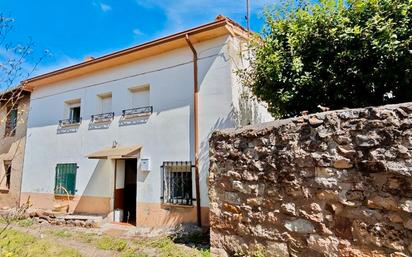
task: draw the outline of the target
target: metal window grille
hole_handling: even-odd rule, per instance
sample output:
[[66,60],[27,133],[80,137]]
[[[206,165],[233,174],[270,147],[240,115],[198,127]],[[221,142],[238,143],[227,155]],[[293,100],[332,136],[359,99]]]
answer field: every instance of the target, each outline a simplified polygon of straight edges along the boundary
[[161,168],[162,172],[162,199],[164,204],[185,205],[193,205],[193,191],[192,186],[193,182],[192,177],[192,166],[191,162],[164,162]]
[[94,115],[91,116],[91,122],[94,123],[105,122],[109,122],[113,120],[115,115],[114,111],[109,113],[105,113]]
[[60,120],[59,122],[59,126],[61,127],[72,126],[76,126],[80,124],[82,120],[82,118],[79,118],[79,120],[74,120],[70,119]]
[[6,185],[7,189],[10,189],[11,178],[12,164],[11,162],[7,161],[5,162],[4,163],[4,167],[6,172],[5,177],[6,181]]
[[153,113],[153,106],[147,106],[143,107],[135,108],[123,110],[122,113],[123,118],[135,117],[146,116],[147,116]]
[[57,195],[64,195],[68,193],[71,195],[75,194],[76,175],[78,167],[76,163],[71,163],[67,164],[57,164],[56,169],[55,184],[55,188],[54,193]]

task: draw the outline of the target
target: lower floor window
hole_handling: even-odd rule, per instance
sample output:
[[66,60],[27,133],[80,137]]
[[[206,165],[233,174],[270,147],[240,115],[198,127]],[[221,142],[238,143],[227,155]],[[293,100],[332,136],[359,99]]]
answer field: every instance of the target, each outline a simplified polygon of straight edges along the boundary
[[163,182],[163,186],[162,195],[163,203],[169,204],[184,205],[193,205],[192,188],[192,166],[191,162],[164,162],[162,168]]
[[11,181],[12,163],[9,161],[4,161],[4,174],[0,179],[1,179],[0,184],[2,185],[2,189],[4,190],[8,190],[10,189]]
[[76,163],[68,163],[64,164],[57,164],[56,168],[55,183],[55,187],[54,191],[55,195],[74,195],[75,193],[76,176],[78,167]]

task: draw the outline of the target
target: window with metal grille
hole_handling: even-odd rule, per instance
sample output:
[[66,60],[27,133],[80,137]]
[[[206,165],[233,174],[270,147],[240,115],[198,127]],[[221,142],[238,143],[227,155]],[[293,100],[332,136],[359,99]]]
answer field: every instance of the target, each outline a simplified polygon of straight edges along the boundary
[[76,175],[78,167],[76,163],[70,163],[66,164],[57,164],[56,169],[55,183],[55,187],[54,191],[55,195],[67,195],[65,194],[74,195],[75,193]]
[[10,161],[9,161],[5,161],[4,163],[5,175],[2,179],[2,180],[5,179],[7,191],[8,190],[10,189],[11,178],[12,164]]
[[162,193],[162,200],[164,204],[185,205],[193,205],[192,188],[192,166],[191,162],[164,162],[162,166],[162,178],[163,182]]
[[12,106],[14,107],[9,107],[7,111],[7,117],[5,131],[5,136],[13,136],[16,134],[18,110],[17,106]]

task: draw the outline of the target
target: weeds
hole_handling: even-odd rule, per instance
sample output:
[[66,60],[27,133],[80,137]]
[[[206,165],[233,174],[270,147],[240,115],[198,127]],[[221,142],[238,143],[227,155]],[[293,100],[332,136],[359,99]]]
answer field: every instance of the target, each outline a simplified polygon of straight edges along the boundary
[[3,238],[0,242],[0,256],[15,257],[25,256],[26,257],[36,257],[40,256],[45,257],[83,257],[80,253],[74,249],[63,246],[47,240],[37,238],[28,234],[9,229],[3,233]]
[[28,209],[31,207],[31,202],[30,197],[29,197],[26,202],[19,207],[9,211],[8,212],[1,215],[0,216],[0,224],[2,224],[2,228],[0,230],[0,237],[4,235],[12,224],[24,219]]
[[63,230],[49,230],[46,232],[54,236],[62,238],[69,238],[73,236],[73,233],[69,232],[71,231]]
[[120,252],[125,251],[128,245],[127,241],[123,239],[115,239],[108,237],[102,237],[96,241],[96,246],[100,249],[107,250],[111,250]]
[[[128,239],[112,237],[108,235],[103,235],[95,233],[88,233],[77,230],[71,230],[54,227],[50,227],[45,232],[50,236],[48,240],[44,239],[40,239],[26,234],[24,238],[19,233],[9,229],[5,232],[9,241],[8,249],[4,247],[5,243],[0,239],[0,256],[14,257],[18,257],[22,256],[27,257],[37,256],[48,257],[77,257],[82,256],[76,251],[54,243],[51,245],[51,238],[59,238],[81,242],[102,250],[111,251],[115,251],[119,253],[121,257],[211,257],[209,249],[197,249],[188,247],[175,243],[173,238],[168,237],[150,238]],[[206,240],[199,235],[188,236],[187,241],[198,243],[203,242]],[[28,227],[33,225],[31,220],[21,220],[18,225]],[[30,249],[30,254],[26,255],[25,249]],[[45,254],[37,254],[42,251],[38,250],[42,248]],[[48,251],[54,252],[48,256]],[[15,237],[13,233],[17,233]]]
[[34,223],[32,219],[29,218],[29,219],[18,220],[16,223],[18,226],[25,227],[31,227],[33,224]]

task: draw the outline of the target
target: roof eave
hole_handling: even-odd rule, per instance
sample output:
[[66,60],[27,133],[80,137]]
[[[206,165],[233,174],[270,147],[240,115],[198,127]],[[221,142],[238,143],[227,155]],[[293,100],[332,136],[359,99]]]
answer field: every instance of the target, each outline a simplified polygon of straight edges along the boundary
[[[21,83],[26,87],[32,89],[38,86],[71,78],[88,73],[87,69],[94,71],[100,70],[106,67],[111,67],[116,65],[114,62],[113,65],[103,65],[105,63],[145,50],[158,46],[176,41],[185,39],[186,35],[193,36],[200,35],[201,33],[205,33],[222,28],[226,30],[226,33],[240,36],[244,38],[248,38],[251,35],[239,25],[233,21],[227,18],[221,18],[213,22],[194,28],[171,35],[155,40],[136,46],[122,50],[90,60],[54,71],[37,76],[26,80]],[[117,64],[123,64],[131,61],[122,61],[118,60]],[[85,69],[84,73],[76,72]],[[102,68],[96,67],[100,65]],[[95,69],[91,68],[95,65]],[[133,60],[140,59],[137,58]],[[194,42],[196,42],[195,38]]]

